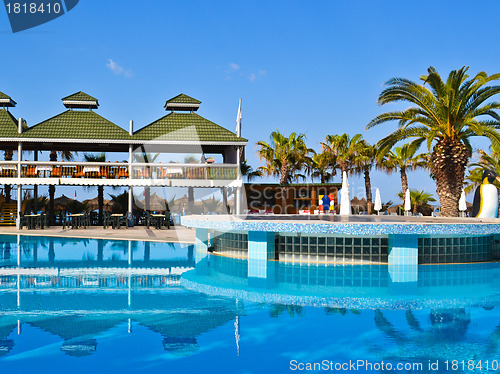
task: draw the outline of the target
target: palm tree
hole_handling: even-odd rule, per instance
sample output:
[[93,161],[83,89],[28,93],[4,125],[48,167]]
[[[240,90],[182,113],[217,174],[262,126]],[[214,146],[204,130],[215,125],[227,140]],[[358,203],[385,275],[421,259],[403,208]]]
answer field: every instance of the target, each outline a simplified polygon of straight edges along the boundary
[[386,87],[379,96],[378,103],[382,105],[395,102],[405,101],[415,105],[402,111],[386,112],[371,120],[367,128],[373,127],[382,123],[395,120],[399,121],[398,129],[381,140],[379,146],[384,154],[398,142],[410,138],[416,138],[417,144],[426,143],[431,155],[430,160],[432,176],[435,178],[443,216],[458,216],[458,203],[464,180],[465,168],[471,155],[470,137],[475,136],[486,136],[495,144],[500,144],[500,133],[498,132],[500,117],[495,110],[500,108],[500,102],[484,103],[500,91],[500,86],[488,86],[487,83],[500,79],[500,73],[489,76],[483,71],[470,79],[466,73],[469,67],[451,71],[445,83],[434,67],[429,67],[428,75],[420,77],[424,84],[418,84],[403,78],[394,78],[386,82]]
[[[97,185],[98,191],[98,224],[101,225],[103,224],[103,220],[104,200],[104,186],[100,185],[98,187]],[[84,158],[86,162],[106,162],[106,157],[105,153],[101,153],[97,155],[92,155],[86,154],[85,153]],[[89,188],[93,188],[93,186],[89,186]]]
[[245,160],[240,163],[241,176],[242,174],[243,178],[245,176],[247,177],[247,181],[250,182],[251,179],[255,177],[259,177],[263,174],[261,170],[260,169],[254,170],[252,166],[248,164],[247,160]]
[[[482,175],[485,170],[489,170],[493,171],[498,175],[500,175],[500,148],[492,145],[490,154],[488,154],[482,150],[478,150],[480,158],[478,162],[469,164],[469,167],[474,167],[474,169],[470,170],[469,174],[466,179],[469,181],[468,186],[464,189],[468,193],[472,192],[473,188],[481,184],[482,182]],[[494,183],[497,187],[500,187],[500,183],[495,180]]]
[[266,163],[261,169],[264,173],[270,176],[278,176],[280,181],[281,189],[281,202],[282,212],[286,214],[286,186],[295,178],[300,174],[298,174],[307,163],[309,159],[309,154],[313,151],[307,147],[305,142],[306,138],[305,134],[299,134],[292,132],[288,137],[277,130],[271,133],[269,144],[263,141],[257,142],[259,159],[265,159]]
[[204,210],[205,213],[218,213],[219,209],[222,205],[221,201],[213,197],[203,200],[202,199],[202,203]]
[[[410,190],[410,200],[413,207],[413,212],[414,214],[418,213],[418,208],[430,208],[429,202],[435,202],[436,200],[432,194],[424,192],[426,190]],[[404,201],[405,195],[402,191],[397,195]]]
[[[58,151],[52,150],[50,153],[49,160],[52,162],[57,162],[58,154],[60,154],[62,159],[68,161],[73,160],[77,152],[65,151]],[[54,205],[55,185],[50,184],[49,187],[49,219],[51,224],[54,225]]]
[[312,181],[319,176],[320,180],[320,183],[328,183],[336,174],[334,158],[331,153],[327,152],[322,152],[318,154],[315,151],[308,166],[308,170],[311,176]]
[[405,144],[400,147],[396,147],[392,150],[388,150],[384,155],[380,150],[377,155],[379,168],[384,170],[389,174],[399,169],[400,173],[403,193],[408,189],[407,171],[411,171],[420,168],[426,168],[429,166],[428,155],[423,153],[415,155],[418,148],[418,144],[412,143]]
[[337,166],[341,170],[342,174],[350,170],[353,166],[353,159],[363,145],[362,134],[355,134],[352,138],[346,133],[343,134],[327,135],[325,141],[321,143],[324,152],[329,153]]
[[361,143],[357,146],[359,147],[357,151],[354,155],[352,159],[353,166],[356,174],[363,174],[365,183],[365,189],[367,204],[367,210],[368,214],[372,213],[373,204],[372,199],[371,185],[370,172],[374,165],[376,160],[376,147],[369,144],[365,141],[361,141]]

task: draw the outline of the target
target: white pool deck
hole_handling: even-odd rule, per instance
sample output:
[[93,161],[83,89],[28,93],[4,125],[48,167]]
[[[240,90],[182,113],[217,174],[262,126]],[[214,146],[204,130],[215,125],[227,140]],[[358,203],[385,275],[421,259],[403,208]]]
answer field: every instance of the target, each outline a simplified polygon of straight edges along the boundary
[[0,234],[18,234],[32,236],[46,236],[63,237],[86,238],[100,239],[123,240],[154,241],[193,244],[195,241],[195,230],[179,226],[171,227],[171,229],[158,229],[152,228],[148,229],[142,226],[127,228],[113,229],[109,228],[105,229],[101,227],[91,227],[87,229],[74,229],[68,228],[63,230],[61,226],[56,226],[44,229],[27,230],[27,229],[20,230],[13,226],[4,226],[0,228]]

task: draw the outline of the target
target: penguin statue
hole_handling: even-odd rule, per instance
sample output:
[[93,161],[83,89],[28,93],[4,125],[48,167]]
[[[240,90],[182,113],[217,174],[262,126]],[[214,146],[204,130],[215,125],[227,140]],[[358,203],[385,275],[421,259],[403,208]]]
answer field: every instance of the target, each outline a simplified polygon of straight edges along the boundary
[[484,170],[482,178],[482,184],[476,188],[473,204],[472,216],[479,218],[498,218],[498,193],[497,188],[492,184],[496,180],[500,181],[500,179],[494,171]]

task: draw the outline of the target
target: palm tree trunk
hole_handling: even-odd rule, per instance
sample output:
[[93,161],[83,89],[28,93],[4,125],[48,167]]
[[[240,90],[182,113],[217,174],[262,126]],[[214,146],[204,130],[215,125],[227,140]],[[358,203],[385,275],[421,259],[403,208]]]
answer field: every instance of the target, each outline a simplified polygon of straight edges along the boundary
[[372,201],[371,182],[369,171],[368,169],[365,169],[364,172],[365,188],[367,204],[367,210],[368,214],[371,214],[373,205]]
[[287,211],[287,206],[286,208],[287,203],[286,194],[287,190],[286,186],[288,183],[288,173],[287,160],[283,160],[280,172],[281,172],[280,180],[281,190],[281,213],[286,215]]
[[[150,188],[151,187],[147,186],[145,188],[145,207],[146,211],[150,211]],[[194,196],[193,199],[194,201]]]
[[401,167],[400,173],[401,177],[402,189],[402,193],[405,194],[407,189],[408,189],[408,181],[406,172],[406,168],[405,167]]
[[431,157],[431,164],[437,187],[437,193],[439,197],[441,205],[441,216],[454,217],[458,217],[458,205],[464,178],[466,166],[470,157],[470,152],[464,144],[458,140],[450,139],[441,139],[434,147]]
[[[49,185],[49,221],[51,225],[54,225],[54,202],[55,190],[55,186],[51,184],[52,185]],[[57,161],[57,152],[55,151],[51,151],[49,160],[55,162]]]
[[100,227],[103,223],[104,197],[104,186],[98,186],[98,225],[100,225]]

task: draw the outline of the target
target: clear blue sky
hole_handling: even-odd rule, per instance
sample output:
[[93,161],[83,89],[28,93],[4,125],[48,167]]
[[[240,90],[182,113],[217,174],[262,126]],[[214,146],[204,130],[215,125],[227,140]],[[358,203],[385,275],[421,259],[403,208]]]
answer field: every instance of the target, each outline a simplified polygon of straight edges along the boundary
[[[270,132],[276,129],[306,133],[309,146],[317,149],[327,133],[361,133],[369,142],[375,142],[396,127],[389,124],[367,131],[363,130],[371,118],[392,107],[379,108],[375,102],[384,82],[395,75],[417,80],[432,64],[444,75],[451,70],[468,64],[472,73],[484,70],[490,74],[500,72],[497,16],[500,11],[500,3],[496,1],[293,1],[252,1],[82,0],[70,13],[36,28],[12,35],[5,10],[0,8],[0,34],[2,49],[0,89],[19,103],[12,113],[27,120],[31,126],[64,110],[60,98],[81,90],[98,98],[101,105],[97,113],[126,128],[131,118],[138,128],[164,115],[164,101],[182,92],[203,101],[198,114],[234,131],[238,99],[243,98],[243,136],[249,139],[247,158],[253,167],[261,165],[255,154],[255,141],[268,139]],[[395,200],[400,184],[398,173],[390,176],[375,172],[372,178],[373,186],[381,188],[383,200]],[[424,188],[431,193],[435,191],[435,184],[423,171],[409,175],[410,188]],[[357,196],[364,196],[362,180],[352,179],[351,183]]]

